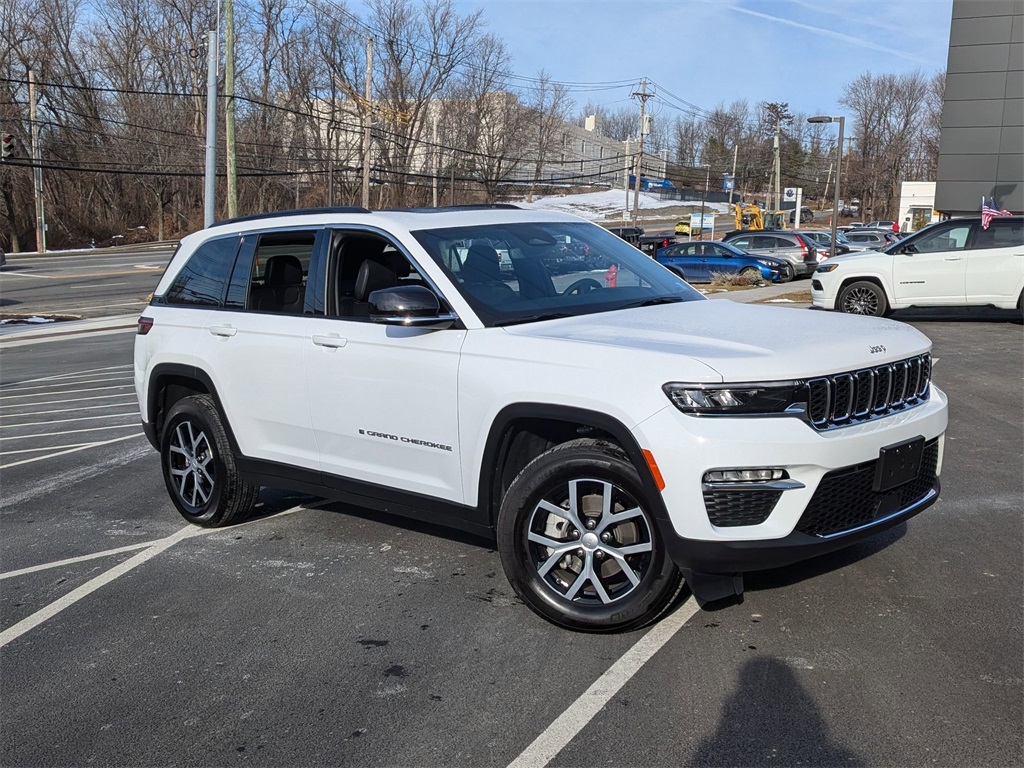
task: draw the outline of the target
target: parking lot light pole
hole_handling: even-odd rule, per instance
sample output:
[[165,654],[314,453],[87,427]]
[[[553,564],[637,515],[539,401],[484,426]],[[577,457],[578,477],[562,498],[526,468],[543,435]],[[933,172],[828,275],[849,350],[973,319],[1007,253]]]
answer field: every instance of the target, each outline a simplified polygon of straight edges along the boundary
[[[843,152],[843,144],[845,116],[815,116],[808,118],[808,123],[825,123],[838,122],[839,126],[837,145],[836,170],[834,190],[834,202],[832,219],[831,234],[830,257],[836,256],[837,235],[837,226],[839,214],[839,202],[841,171],[841,164]],[[799,219],[799,210],[796,215]]]

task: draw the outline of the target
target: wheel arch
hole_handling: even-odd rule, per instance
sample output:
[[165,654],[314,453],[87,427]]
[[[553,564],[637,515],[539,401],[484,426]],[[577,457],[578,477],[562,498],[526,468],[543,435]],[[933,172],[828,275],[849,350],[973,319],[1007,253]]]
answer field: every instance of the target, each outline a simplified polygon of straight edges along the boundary
[[147,391],[147,411],[150,429],[147,433],[151,443],[159,450],[159,440],[167,414],[177,401],[185,397],[197,394],[207,394],[212,398],[234,454],[239,456],[239,449],[229,422],[224,411],[217,389],[209,375],[200,368],[178,363],[164,363],[154,366],[149,375],[149,385]]
[[513,480],[532,459],[554,446],[581,437],[604,437],[620,446],[637,469],[657,520],[666,520],[667,514],[663,500],[640,445],[630,430],[615,418],[605,413],[564,405],[537,403],[516,403],[504,407],[493,420],[485,443],[478,482],[478,506],[491,527],[495,525],[502,498]]
[[858,282],[868,282],[877,285],[882,291],[890,308],[894,305],[894,298],[885,281],[880,276],[872,274],[849,276],[844,278],[836,290],[835,297],[836,304],[838,305],[839,296],[848,286]]

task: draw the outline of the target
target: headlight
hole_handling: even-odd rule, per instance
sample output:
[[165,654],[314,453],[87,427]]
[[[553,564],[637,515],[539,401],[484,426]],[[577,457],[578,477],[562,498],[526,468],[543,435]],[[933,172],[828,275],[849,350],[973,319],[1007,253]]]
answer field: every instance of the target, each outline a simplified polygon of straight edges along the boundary
[[664,385],[663,390],[677,408],[684,413],[699,415],[761,415],[782,414],[795,407],[806,406],[805,388],[796,382],[778,382],[766,384],[698,385],[672,382]]
[[826,273],[831,272],[840,267],[840,265],[836,263],[829,263],[825,264],[819,265],[815,271],[819,273]]
[[778,265],[776,265],[771,262],[764,260],[760,260],[760,259],[756,262],[766,267],[770,268],[774,268]]

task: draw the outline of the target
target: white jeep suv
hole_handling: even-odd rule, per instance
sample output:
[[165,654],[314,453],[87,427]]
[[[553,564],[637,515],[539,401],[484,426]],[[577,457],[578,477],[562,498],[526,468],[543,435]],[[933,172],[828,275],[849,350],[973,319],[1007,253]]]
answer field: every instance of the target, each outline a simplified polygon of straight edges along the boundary
[[222,222],[183,239],[140,322],[135,351],[136,387],[145,431],[159,453],[169,495],[184,518],[200,526],[221,526],[241,519],[255,503],[260,486],[286,487],[495,537],[507,578],[534,611],[564,628],[593,631],[625,630],[650,622],[671,606],[685,581],[701,603],[742,594],[742,572],[788,564],[853,543],[921,512],[937,499],[947,399],[931,382],[930,340],[908,325],[832,314],[812,323],[791,309],[706,300],[679,278],[607,230],[572,216],[500,206],[373,212],[357,208],[297,211]]
[[812,278],[811,291],[813,305],[819,308],[881,317],[893,310],[911,307],[970,306],[992,306],[1006,309],[1021,308],[1024,295],[1024,216],[994,218],[987,229],[982,229],[980,217],[953,219],[933,224],[882,250],[842,255],[818,266]]

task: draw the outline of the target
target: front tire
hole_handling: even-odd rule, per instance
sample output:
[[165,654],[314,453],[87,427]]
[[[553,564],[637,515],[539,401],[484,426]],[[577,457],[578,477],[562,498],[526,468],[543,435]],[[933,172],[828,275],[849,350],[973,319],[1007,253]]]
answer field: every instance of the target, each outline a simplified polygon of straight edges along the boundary
[[256,503],[260,487],[245,483],[239,475],[232,450],[215,404],[209,395],[202,394],[181,398],[170,410],[162,433],[160,454],[165,483],[173,503],[183,517],[191,523],[204,527],[221,527],[243,519]]
[[858,281],[847,286],[840,292],[837,307],[841,312],[876,317],[884,317],[888,310],[888,306],[884,291],[876,283],[865,281]]
[[739,272],[739,276],[743,277],[753,284],[762,282],[762,275],[759,269],[748,267],[743,269]]
[[638,472],[621,448],[604,440],[578,439],[556,446],[530,462],[511,485],[501,505],[497,528],[498,548],[506,576],[519,597],[539,615],[557,625],[576,631],[609,632],[635,629],[653,621],[669,607],[682,586],[682,576],[667,555]]

